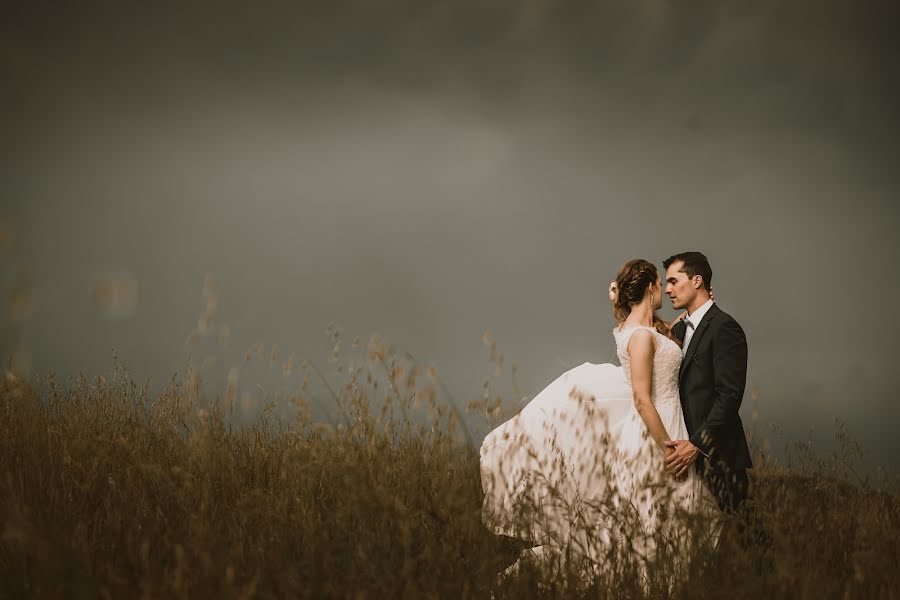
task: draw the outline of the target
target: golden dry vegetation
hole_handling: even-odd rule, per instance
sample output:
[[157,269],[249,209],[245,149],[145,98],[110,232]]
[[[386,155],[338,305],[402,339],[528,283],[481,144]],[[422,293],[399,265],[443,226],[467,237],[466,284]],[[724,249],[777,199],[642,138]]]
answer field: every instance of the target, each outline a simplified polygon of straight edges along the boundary
[[[109,377],[83,378],[63,386],[51,377],[29,383],[7,371],[0,385],[0,504],[2,515],[0,550],[0,594],[6,597],[355,597],[599,597],[634,598],[667,594],[677,597],[896,597],[900,591],[900,501],[881,484],[851,480],[855,447],[847,437],[842,451],[824,460],[800,453],[793,469],[780,468],[762,456],[755,480],[755,505],[772,538],[771,556],[766,563],[725,534],[718,552],[693,555],[689,575],[676,582],[667,581],[667,556],[650,557],[647,587],[638,584],[635,569],[627,557],[588,587],[575,590],[565,578],[548,579],[530,568],[502,581],[496,575],[514,560],[522,544],[490,534],[481,521],[482,496],[476,448],[466,438],[454,409],[435,401],[436,373],[392,356],[389,348],[374,343],[368,350],[368,366],[345,371],[346,384],[331,397],[341,407],[336,425],[312,424],[301,388],[292,400],[297,407],[293,422],[276,419],[265,409],[257,423],[242,427],[228,426],[228,401],[205,400],[196,374],[174,379],[153,399],[118,362]],[[474,408],[496,416],[494,395],[487,397]],[[417,404],[431,419],[412,419]]]
[[[867,478],[860,465],[861,450],[838,422],[839,451],[828,457],[815,456],[803,443],[789,447],[790,464],[781,466],[757,447],[752,505],[772,544],[741,544],[732,518],[726,518],[717,551],[700,544],[687,558],[688,570],[673,578],[673,555],[665,550],[645,559],[646,582],[641,583],[636,558],[625,552],[607,556],[607,568],[587,585],[565,566],[550,575],[527,566],[508,578],[497,576],[516,559],[524,543],[491,534],[482,522],[482,492],[475,440],[434,367],[425,367],[376,338],[352,341],[348,365],[337,328],[331,327],[333,369],[327,378],[313,362],[260,344],[246,353],[244,366],[229,368],[221,395],[204,376],[217,362],[209,355],[154,395],[116,359],[109,375],[61,382],[52,376],[24,377],[14,359],[0,376],[0,597],[131,598],[526,598],[535,597],[636,598],[668,596],[686,598],[895,598],[900,596],[900,508],[895,483]],[[519,398],[514,365],[507,365],[490,334],[484,335],[491,373],[469,410],[494,425],[504,418],[504,395]],[[216,323],[219,302],[212,277],[204,282],[206,307],[188,341],[215,339],[217,348],[227,347],[230,329]],[[285,378],[286,388],[275,395],[253,393],[252,363],[264,363]],[[312,421],[313,407],[335,416],[327,423]],[[512,393],[501,391],[503,375],[512,370]],[[251,424],[237,425],[236,413],[256,418]]]

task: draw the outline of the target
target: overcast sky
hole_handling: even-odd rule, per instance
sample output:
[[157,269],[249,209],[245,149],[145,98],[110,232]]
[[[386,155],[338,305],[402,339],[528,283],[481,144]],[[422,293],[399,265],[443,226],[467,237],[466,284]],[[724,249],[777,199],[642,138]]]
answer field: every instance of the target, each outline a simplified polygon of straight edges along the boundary
[[[257,341],[327,359],[326,324],[336,319],[348,339],[376,332],[440,370],[460,404],[477,396],[489,367],[480,336],[489,328],[508,359],[517,362],[523,392],[532,395],[569,367],[615,357],[606,287],[623,261],[640,256],[657,262],[682,250],[702,250],[711,260],[718,303],[744,326],[750,345],[749,385],[760,389],[757,400],[747,395],[742,413],[748,422],[755,406],[762,422],[777,421],[798,436],[813,426],[827,443],[834,415],[845,419],[876,461],[898,466],[897,273],[900,174],[896,17],[874,2],[770,1],[737,2],[357,1],[318,2],[92,3],[5,3],[0,18],[0,219],[16,228],[15,246],[0,259],[7,288],[19,266],[28,268],[35,306],[20,330],[36,373],[100,373],[110,368],[112,348],[138,377],[161,382],[186,363],[185,340],[203,308],[203,276],[214,272],[233,350],[219,361],[237,363]],[[136,303],[113,312],[98,304],[96,285],[105,278],[136,289]]]

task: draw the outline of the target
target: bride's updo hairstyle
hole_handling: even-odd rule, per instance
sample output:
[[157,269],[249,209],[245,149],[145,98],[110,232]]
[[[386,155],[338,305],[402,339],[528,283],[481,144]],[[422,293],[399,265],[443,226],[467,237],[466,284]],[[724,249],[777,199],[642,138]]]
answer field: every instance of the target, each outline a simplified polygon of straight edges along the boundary
[[[641,302],[646,294],[649,287],[655,283],[658,276],[658,270],[654,264],[644,259],[634,259],[625,263],[618,273],[615,280],[615,288],[611,295],[613,306],[613,314],[616,320],[620,325],[630,314],[633,307]],[[667,324],[653,311],[653,323],[658,332],[667,337],[674,339]]]

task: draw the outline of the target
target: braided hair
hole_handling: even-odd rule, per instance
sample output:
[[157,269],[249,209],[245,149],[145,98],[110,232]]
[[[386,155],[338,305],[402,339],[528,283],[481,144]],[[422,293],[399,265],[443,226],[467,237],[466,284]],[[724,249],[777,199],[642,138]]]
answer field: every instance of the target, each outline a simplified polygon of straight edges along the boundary
[[[616,320],[620,325],[630,315],[632,308],[643,300],[649,286],[655,284],[658,274],[658,270],[654,264],[644,259],[634,259],[625,263],[618,273],[611,289],[610,299],[613,305],[613,314]],[[675,339],[668,325],[653,311],[653,324],[657,331],[671,339]]]

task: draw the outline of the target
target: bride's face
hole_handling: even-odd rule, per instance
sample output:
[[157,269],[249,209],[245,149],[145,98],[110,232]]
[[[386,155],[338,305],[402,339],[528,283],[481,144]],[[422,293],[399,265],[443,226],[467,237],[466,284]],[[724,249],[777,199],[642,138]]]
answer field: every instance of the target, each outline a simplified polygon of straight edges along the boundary
[[652,287],[653,291],[654,303],[653,309],[658,310],[662,309],[662,293],[661,278],[657,276],[656,280]]

